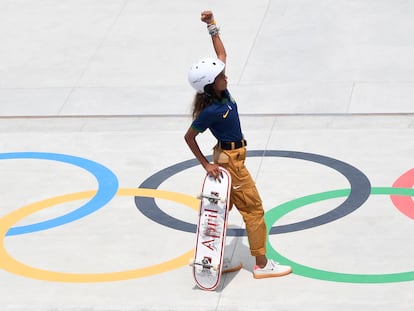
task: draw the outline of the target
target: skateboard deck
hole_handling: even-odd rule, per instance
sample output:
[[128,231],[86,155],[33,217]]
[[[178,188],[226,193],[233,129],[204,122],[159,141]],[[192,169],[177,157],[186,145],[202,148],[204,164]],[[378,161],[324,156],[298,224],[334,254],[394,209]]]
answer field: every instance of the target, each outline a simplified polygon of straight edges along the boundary
[[195,252],[192,262],[194,279],[198,287],[204,290],[213,290],[218,286],[222,272],[223,257],[225,242],[231,186],[231,177],[228,171],[220,167],[221,177],[219,181],[207,175],[205,176],[200,197],[200,205]]

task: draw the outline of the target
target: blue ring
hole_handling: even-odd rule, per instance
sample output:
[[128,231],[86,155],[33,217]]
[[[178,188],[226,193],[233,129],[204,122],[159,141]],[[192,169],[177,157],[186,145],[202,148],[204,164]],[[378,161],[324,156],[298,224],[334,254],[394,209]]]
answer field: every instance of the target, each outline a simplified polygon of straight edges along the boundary
[[15,153],[0,153],[0,160],[11,159],[36,159],[57,161],[74,165],[84,169],[94,175],[98,182],[98,188],[97,192],[93,198],[79,208],[64,215],[48,220],[23,226],[11,227],[5,236],[17,235],[35,232],[52,228],[72,222],[88,215],[94,212],[102,207],[114,197],[118,189],[118,179],[114,173],[104,166],[95,162],[79,157],[62,154],[35,152],[17,152]]

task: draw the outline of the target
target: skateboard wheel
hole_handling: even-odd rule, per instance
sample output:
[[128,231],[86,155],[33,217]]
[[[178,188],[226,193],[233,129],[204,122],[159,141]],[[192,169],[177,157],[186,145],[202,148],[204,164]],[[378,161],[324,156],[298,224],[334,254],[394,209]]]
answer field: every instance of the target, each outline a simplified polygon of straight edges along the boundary
[[220,198],[220,201],[221,203],[225,203],[226,202],[226,198]]
[[194,258],[190,258],[189,262],[189,266],[194,266],[195,260]]
[[213,265],[212,267],[214,271],[218,271],[219,267],[218,265]]
[[203,195],[203,193],[198,193],[196,197],[197,199],[201,200]]

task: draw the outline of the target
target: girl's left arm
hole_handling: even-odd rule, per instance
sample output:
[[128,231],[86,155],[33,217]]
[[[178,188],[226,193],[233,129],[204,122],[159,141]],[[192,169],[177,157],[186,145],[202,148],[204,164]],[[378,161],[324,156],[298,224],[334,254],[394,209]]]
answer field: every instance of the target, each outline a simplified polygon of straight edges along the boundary
[[200,149],[198,144],[196,140],[196,136],[200,133],[195,130],[191,126],[187,131],[184,138],[187,144],[194,155],[209,175],[217,179],[221,176],[220,175],[219,166],[216,164],[210,163],[204,155]]

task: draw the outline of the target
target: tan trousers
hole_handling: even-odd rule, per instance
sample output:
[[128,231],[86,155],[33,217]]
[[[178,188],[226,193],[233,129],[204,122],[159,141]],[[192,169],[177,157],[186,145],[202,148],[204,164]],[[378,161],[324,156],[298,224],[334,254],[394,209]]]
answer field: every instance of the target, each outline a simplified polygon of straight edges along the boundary
[[234,204],[242,216],[245,223],[251,254],[253,256],[266,255],[266,238],[267,234],[266,225],[264,219],[264,211],[261,199],[256,187],[255,183],[245,165],[246,153],[246,148],[241,148],[233,150],[224,150],[220,149],[216,146],[213,154],[214,162],[225,168],[230,172],[232,179],[232,186],[230,202],[230,209]]

